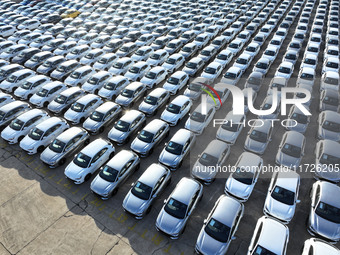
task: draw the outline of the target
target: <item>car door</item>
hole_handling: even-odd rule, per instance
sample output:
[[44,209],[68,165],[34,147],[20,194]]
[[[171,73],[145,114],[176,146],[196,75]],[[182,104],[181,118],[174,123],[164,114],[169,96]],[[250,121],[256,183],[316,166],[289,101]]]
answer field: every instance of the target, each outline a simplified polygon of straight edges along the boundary
[[108,148],[106,147],[104,148],[97,153],[93,158],[93,159],[91,163],[93,166],[91,170],[92,174],[93,173],[102,165],[106,162],[107,158],[104,154],[107,152]]

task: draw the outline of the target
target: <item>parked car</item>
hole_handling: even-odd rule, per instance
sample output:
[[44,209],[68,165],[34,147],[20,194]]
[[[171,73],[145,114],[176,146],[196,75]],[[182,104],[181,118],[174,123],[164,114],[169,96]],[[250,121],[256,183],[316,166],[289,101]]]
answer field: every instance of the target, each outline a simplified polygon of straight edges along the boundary
[[45,150],[41,153],[40,158],[42,161],[50,167],[53,168],[64,165],[67,159],[71,154],[75,152],[80,148],[84,146],[87,146],[90,142],[89,138],[89,134],[83,129],[79,127],[71,127],[56,137]]
[[[304,243],[302,254],[303,255],[307,255],[312,252],[316,251],[320,251],[320,254],[321,255],[323,251],[330,255],[335,255],[339,253],[340,251],[339,249],[325,241],[321,239],[313,238],[309,238],[311,239],[307,239]],[[319,255],[319,253],[317,253],[318,255]]]
[[185,65],[182,70],[182,71],[187,73],[188,75],[192,77],[194,76],[202,70],[205,65],[205,63],[202,59],[198,57],[193,57],[195,58],[190,59]]
[[164,204],[160,212],[157,217],[156,222],[156,229],[167,234],[173,239],[177,239],[181,233],[183,233],[185,227],[189,218],[193,212],[202,196],[203,192],[203,186],[198,182],[194,180],[184,177],[178,183],[175,188],[169,196],[164,202]]
[[150,89],[158,85],[165,80],[168,74],[165,68],[164,68],[160,66],[156,66],[156,67],[151,68],[140,81],[147,86],[148,89]]
[[273,131],[273,127],[271,121],[269,120],[263,120],[263,125],[254,127],[252,127],[248,133],[244,146],[244,150],[261,155],[264,153],[271,139]]
[[339,106],[340,96],[338,92],[338,91],[330,89],[324,89],[326,90],[322,90],[320,94],[320,98],[319,111],[329,110],[333,111],[338,112]]
[[111,143],[103,139],[99,138],[90,143],[77,154],[75,156],[73,160],[65,169],[64,174],[68,178],[76,184],[81,184],[86,181],[90,180],[91,176],[102,166],[111,158],[112,158],[115,152],[115,149]]
[[98,95],[106,99],[111,99],[111,100],[115,98],[120,94],[122,90],[126,88],[127,85],[129,85],[129,81],[126,77],[119,75],[113,77],[104,83],[103,87],[99,90]]
[[76,69],[70,73],[70,75],[65,79],[64,83],[68,86],[80,86],[86,82],[89,78],[90,77],[96,73],[91,66],[85,65],[86,66],[81,66]]
[[153,90],[144,98],[144,99],[142,103],[139,106],[138,110],[142,112],[148,116],[153,115],[155,115],[159,109],[169,102],[170,98],[170,92],[162,88],[157,88]]
[[64,90],[53,99],[47,106],[48,110],[55,114],[64,114],[71,105],[72,104],[86,93],[83,90],[78,87],[72,87]]
[[328,110],[324,111],[323,111],[319,114],[318,121],[318,125],[317,138],[320,139],[329,139],[335,141],[340,141],[340,114],[336,112]]
[[41,87],[29,100],[29,102],[33,105],[38,108],[47,107],[48,105],[56,96],[67,88],[64,84],[58,81],[54,81],[46,84]]

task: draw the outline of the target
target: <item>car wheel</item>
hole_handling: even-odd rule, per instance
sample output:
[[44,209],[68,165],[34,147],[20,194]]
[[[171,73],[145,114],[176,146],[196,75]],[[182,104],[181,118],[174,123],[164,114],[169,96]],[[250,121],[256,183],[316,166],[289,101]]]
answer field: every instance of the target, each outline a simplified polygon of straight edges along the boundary
[[103,125],[101,128],[100,126],[99,132],[102,133],[103,133],[105,129]]
[[111,196],[115,196],[117,194],[118,190],[118,188],[116,188],[112,191]]
[[146,211],[145,213],[148,214],[151,212],[152,206],[150,205]]
[[90,143],[90,139],[86,139],[84,143],[85,146],[89,144]]
[[27,96],[27,100],[29,100],[32,96],[32,94],[30,94]]
[[170,131],[170,129],[166,134],[165,136],[166,138],[169,137]]
[[152,147],[149,151],[148,155],[152,155],[153,151],[153,149]]
[[97,88],[94,92],[94,94],[98,94],[99,90]]
[[135,171],[138,171],[140,168],[140,164],[139,162],[135,168]]
[[84,180],[87,181],[91,178],[91,174],[90,173],[86,175]]
[[43,107],[47,107],[49,103],[50,102],[45,101],[47,102],[44,102]]
[[169,186],[171,183],[172,179],[170,177],[166,185],[167,186]]
[[86,120],[84,119],[86,118],[82,117],[79,122],[80,125],[82,123]]
[[37,152],[39,153],[44,152],[42,151],[46,148],[44,146],[40,146],[39,148],[38,146]]
[[18,142],[22,142],[21,141],[24,137],[25,136],[21,136],[18,138]]
[[182,166],[183,160],[181,160],[177,167],[178,168],[180,168]]
[[63,158],[59,161],[58,165],[59,163],[59,166],[61,166],[65,164],[66,160],[67,159]]

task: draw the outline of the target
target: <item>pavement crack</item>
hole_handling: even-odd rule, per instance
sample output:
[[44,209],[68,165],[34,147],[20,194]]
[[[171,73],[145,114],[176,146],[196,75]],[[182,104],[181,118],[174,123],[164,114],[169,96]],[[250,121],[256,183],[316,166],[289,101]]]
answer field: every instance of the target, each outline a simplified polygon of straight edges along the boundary
[[93,250],[96,244],[101,236],[103,232],[106,228],[104,226],[103,228],[97,237],[97,238],[93,244],[91,248],[90,254],[92,255],[93,254]]
[[165,244],[162,246],[154,250],[151,255],[157,254],[155,253],[163,249],[168,245],[170,241],[168,239]]

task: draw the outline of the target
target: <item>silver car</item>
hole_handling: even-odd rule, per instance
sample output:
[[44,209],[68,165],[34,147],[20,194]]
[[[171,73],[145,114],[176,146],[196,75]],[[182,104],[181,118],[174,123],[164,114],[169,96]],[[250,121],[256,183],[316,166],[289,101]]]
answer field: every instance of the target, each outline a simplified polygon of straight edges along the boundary
[[252,153],[248,152],[243,152],[239,157],[233,169],[233,172],[229,176],[226,182],[225,187],[225,193],[234,197],[243,202],[247,201],[252,192],[257,181],[263,165],[263,161],[261,157]]
[[[336,255],[340,254],[340,250],[336,247],[321,239],[313,238],[309,238],[311,239],[307,239],[304,243],[302,254],[303,255],[311,255],[309,254],[321,255],[325,254],[332,255]],[[315,250],[316,252],[316,253],[314,252]]]
[[1,107],[9,103],[14,101],[14,99],[11,95],[4,93],[0,92],[0,107]]
[[318,139],[328,139],[336,141],[340,141],[340,114],[336,112],[328,110],[327,110],[325,111],[324,111],[319,114],[318,123],[318,128],[317,135]]
[[315,177],[318,179],[323,179],[332,182],[340,182],[339,162],[340,164],[340,145],[337,141],[329,140],[325,139],[320,141],[316,144],[315,155]]
[[175,170],[181,166],[185,157],[189,152],[194,145],[196,139],[196,135],[190,131],[185,129],[179,129],[172,137],[168,143],[166,143],[164,148],[160,154],[159,159],[158,159],[160,163],[168,167],[172,170]]
[[14,91],[14,95],[22,100],[30,99],[41,87],[50,82],[51,82],[50,78],[44,75],[36,75],[28,79],[19,87]]
[[29,133],[22,139],[20,143],[20,147],[30,155],[42,152],[45,148],[47,146],[60,134],[70,127],[65,120],[57,117],[51,117],[38,124],[38,125],[31,129]]
[[216,134],[216,138],[232,145],[237,141],[237,139],[242,131],[245,124],[244,124],[246,120],[246,116],[244,115],[234,115],[232,111],[230,111],[227,115],[223,121],[223,123],[218,129]]
[[128,193],[125,197],[122,205],[125,211],[135,216],[136,219],[140,219],[142,218],[151,211],[152,205],[157,198],[170,183],[171,181],[171,171],[165,167],[159,164],[153,163],[148,167],[135,183],[132,184],[132,187]]
[[54,98],[48,105],[47,109],[55,114],[64,114],[66,111],[70,106],[72,104],[86,93],[83,90],[78,87],[72,87],[63,91]]
[[[303,113],[299,108],[294,105],[295,106],[292,106],[289,112],[287,124],[288,125],[287,130],[291,130],[299,132],[303,134],[306,130],[308,126],[310,121],[310,117],[303,114]],[[307,109],[309,108],[307,107],[306,107]]]
[[154,119],[139,132],[138,131],[138,136],[134,139],[130,146],[133,151],[137,153],[141,156],[147,156],[152,154],[153,150],[164,138],[168,137],[170,130],[170,125],[163,121],[158,119]]
[[192,102],[188,97],[183,95],[179,95],[174,99],[171,102],[162,113],[161,115],[161,119],[167,122],[172,126],[176,126],[180,120],[184,118],[189,112],[192,106]]
[[71,107],[66,111],[64,115],[65,119],[71,122],[72,124],[76,125],[80,123],[83,123],[87,117],[91,114],[93,110],[103,103],[103,101],[100,97],[93,94],[87,94],[79,99],[71,105]]
[[32,109],[22,114],[12,121],[1,133],[1,137],[10,144],[15,144],[19,142],[28,134],[30,130],[41,122],[49,118],[48,114],[45,111],[37,109]]
[[300,182],[300,178],[299,174],[294,171],[284,171],[280,172],[274,172],[268,190],[263,210],[265,215],[276,218],[284,223],[289,223],[293,217],[296,209],[296,204],[300,202],[298,199],[299,190]]
[[41,153],[40,158],[42,161],[50,167],[53,168],[64,165],[68,157],[78,149],[84,145],[86,146],[90,143],[89,134],[84,129],[77,127],[71,127],[56,137],[46,149]]
[[86,181],[90,180],[91,176],[114,155],[115,149],[111,143],[104,139],[98,138],[90,143],[84,148],[74,157],[73,161],[69,163],[64,172],[65,176],[71,180],[76,184],[80,184]]
[[272,132],[273,134],[273,129],[272,122],[269,120],[262,120],[261,125],[256,126],[251,128],[249,132],[245,141],[244,148],[247,151],[261,155],[264,154],[265,151],[268,145],[271,140]]
[[140,164],[140,160],[137,154],[127,150],[121,150],[104,165],[100,169],[100,171],[97,175],[93,180],[90,187],[92,192],[98,195],[103,199],[107,199],[117,193],[119,186],[123,184],[135,171],[139,169]]
[[31,70],[24,68],[26,69],[19,70],[7,76],[6,80],[5,80],[0,83],[0,87],[2,91],[9,93],[11,93],[13,92],[19,87],[23,84],[29,79],[35,76],[37,74],[33,71]]
[[144,98],[143,102],[139,105],[138,110],[144,113],[148,116],[155,115],[160,108],[162,108],[165,104],[169,102],[170,98],[170,92],[162,88],[156,88],[153,90],[145,97]]
[[195,247],[195,251],[199,254],[203,254],[207,255],[214,254],[226,254],[227,251],[231,243],[231,241],[235,239],[235,234],[237,230],[244,213],[244,205],[235,199],[231,197],[225,195],[221,195],[216,202],[213,208],[205,220],[197,239]]
[[121,145],[129,141],[130,137],[143,127],[145,126],[146,122],[146,118],[144,114],[136,110],[130,110],[125,113],[119,120],[115,122],[113,128],[109,131],[108,136],[109,139],[113,141],[119,145]]
[[88,66],[81,66],[73,71],[64,81],[66,85],[71,86],[80,86],[87,81],[89,77],[96,73],[92,67]]
[[38,108],[47,107],[50,102],[55,98],[62,92],[68,88],[65,85],[59,81],[56,81],[45,84],[29,99],[29,102],[33,105]]
[[184,127],[189,130],[199,135],[202,134],[205,129],[209,124],[213,118],[216,112],[214,105],[210,104],[201,104],[196,107],[196,108],[191,114],[190,112],[190,116],[186,122]]
[[294,131],[287,131],[283,136],[283,137],[279,146],[279,149],[276,156],[275,163],[280,166],[289,167],[287,168],[295,169],[299,167],[302,157],[304,154],[305,140],[306,140],[304,135],[298,132]]
[[194,100],[198,99],[201,95],[203,91],[202,88],[204,88],[204,84],[208,85],[212,85],[210,80],[202,77],[197,77],[199,78],[196,78],[188,85],[183,94],[193,100]]
[[216,176],[218,171],[222,166],[227,158],[229,157],[230,151],[230,147],[227,143],[217,140],[212,140],[208,145],[204,151],[198,156],[198,158],[194,164],[191,171],[191,176],[199,180],[203,181],[204,184],[211,184],[214,180]]
[[20,101],[13,101],[1,107],[0,108],[0,129],[2,129],[8,125],[18,116],[31,109],[31,107],[28,103]]
[[115,102],[125,108],[131,107],[140,99],[145,95],[146,91],[146,85],[140,82],[132,82],[123,89],[120,94],[116,97]]
[[112,74],[110,72],[106,71],[99,71],[99,72],[92,74],[82,86],[81,88],[86,92],[89,93],[98,94],[99,90],[103,87],[106,82],[112,78]]
[[121,106],[113,102],[105,102],[93,111],[91,115],[87,118],[83,124],[83,127],[91,134],[95,134],[102,133],[104,130],[106,126],[107,126],[121,114],[122,110]]
[[320,94],[320,99],[319,110],[322,111],[329,110],[333,111],[338,112],[339,108],[340,95],[339,95],[338,91],[331,89],[324,89],[326,90],[322,90]]
[[164,202],[164,204],[156,219],[156,229],[168,235],[172,239],[177,239],[181,233],[183,233],[188,220],[191,215],[202,197],[203,193],[203,186],[198,182],[194,180],[184,177],[178,183],[173,191],[170,195]]
[[340,197],[340,187],[335,184],[330,183],[325,181],[318,181],[313,184],[312,189],[310,194],[311,200],[311,205],[309,217],[308,222],[308,232],[313,236],[317,235],[322,237],[329,241],[334,242],[338,242],[340,239],[340,217],[339,213],[340,209],[340,199],[334,199]]
[[106,82],[104,83],[103,87],[99,90],[98,95],[102,97],[103,98],[111,100],[113,99],[120,94],[123,89],[130,83],[128,79],[123,76],[119,75],[113,77]]

